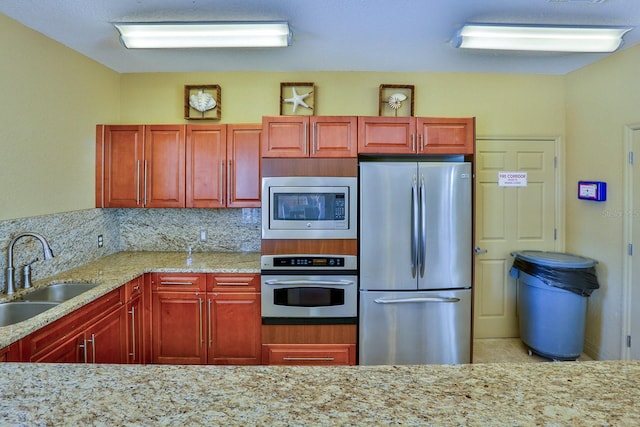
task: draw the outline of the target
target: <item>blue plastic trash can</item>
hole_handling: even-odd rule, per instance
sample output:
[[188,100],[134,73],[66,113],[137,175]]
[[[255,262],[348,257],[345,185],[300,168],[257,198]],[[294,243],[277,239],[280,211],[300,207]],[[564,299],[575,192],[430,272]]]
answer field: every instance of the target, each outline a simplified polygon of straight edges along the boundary
[[519,329],[521,340],[532,351],[544,357],[556,360],[576,360],[583,351],[587,301],[593,290],[599,287],[595,271],[596,260],[576,255],[565,253],[527,250],[512,253],[514,263],[510,272],[511,276],[517,278],[517,305],[519,320]]

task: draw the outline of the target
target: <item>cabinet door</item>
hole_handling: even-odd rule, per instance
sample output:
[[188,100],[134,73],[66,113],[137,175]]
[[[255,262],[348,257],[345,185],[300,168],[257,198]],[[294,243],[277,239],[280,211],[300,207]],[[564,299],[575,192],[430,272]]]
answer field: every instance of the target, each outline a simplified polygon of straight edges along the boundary
[[357,152],[358,144],[357,137],[358,131],[357,118],[348,116],[310,116],[311,137],[310,142],[310,157],[336,157],[340,158],[351,157],[357,157]]
[[208,364],[260,364],[261,336],[260,294],[255,292],[209,292],[207,297],[208,313]]
[[225,165],[226,153],[226,125],[195,126],[187,126],[186,145],[186,207],[205,208],[216,208],[225,206],[226,183]]
[[262,127],[258,125],[227,125],[227,207],[261,207],[261,164],[260,160]]
[[143,198],[145,207],[156,208],[162,207],[169,208],[185,207],[185,127],[181,125],[154,125],[145,127],[145,149],[143,171],[144,185]]
[[85,336],[83,331],[77,331],[76,333],[65,337],[59,341],[53,346],[31,358],[29,362],[40,363],[76,363],[87,362],[88,352],[87,352]]
[[204,343],[206,323],[204,313],[204,305],[205,293],[169,292],[160,291],[153,293],[152,324],[152,363],[181,364],[206,364],[206,349]]
[[88,363],[102,363],[121,364],[127,362],[126,353],[126,320],[124,306],[113,311],[94,323],[87,327],[84,336],[86,342],[85,347],[87,354],[86,358]]
[[20,342],[14,342],[8,346],[0,349],[0,362],[14,362],[21,361],[20,352]]
[[309,121],[308,117],[294,116],[277,116],[275,117],[263,117],[262,128],[262,157],[308,157],[308,128]]
[[144,130],[143,126],[134,126],[114,125],[104,127],[103,141],[97,141],[97,150],[102,150],[104,156],[102,165],[103,176],[97,175],[96,180],[104,179],[102,185],[96,182],[96,188],[102,188],[103,194],[103,204],[97,203],[98,207],[142,207],[142,173]]
[[424,153],[443,154],[473,154],[474,150],[475,130],[475,122],[474,118],[417,118],[417,127],[420,152]]
[[398,154],[407,154],[416,153],[415,120],[413,117],[358,117],[358,153]]

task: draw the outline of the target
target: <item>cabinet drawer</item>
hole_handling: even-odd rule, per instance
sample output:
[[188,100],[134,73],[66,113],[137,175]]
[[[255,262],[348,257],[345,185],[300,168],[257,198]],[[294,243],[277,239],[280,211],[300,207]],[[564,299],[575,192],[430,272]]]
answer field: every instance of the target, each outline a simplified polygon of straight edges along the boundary
[[183,292],[190,291],[206,291],[206,283],[205,274],[178,274],[156,273],[152,273],[152,290],[155,291]]
[[262,362],[266,365],[355,365],[355,345],[351,344],[264,344],[262,347]]
[[215,274],[217,275],[209,275],[209,283],[208,290],[237,292],[260,292],[260,276],[252,274],[229,274],[221,275]]
[[142,277],[139,277],[125,284],[124,286],[125,292],[124,299],[125,303],[142,295],[142,290],[143,282]]

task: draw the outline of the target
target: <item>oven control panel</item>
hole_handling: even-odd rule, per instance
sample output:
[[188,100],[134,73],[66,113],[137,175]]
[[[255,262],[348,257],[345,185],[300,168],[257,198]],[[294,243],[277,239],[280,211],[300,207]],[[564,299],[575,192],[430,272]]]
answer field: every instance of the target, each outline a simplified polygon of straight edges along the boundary
[[357,257],[350,255],[321,255],[297,254],[295,255],[263,255],[261,258],[261,267],[263,270],[278,269],[323,269],[330,270],[334,269],[343,270],[355,270],[357,267]]

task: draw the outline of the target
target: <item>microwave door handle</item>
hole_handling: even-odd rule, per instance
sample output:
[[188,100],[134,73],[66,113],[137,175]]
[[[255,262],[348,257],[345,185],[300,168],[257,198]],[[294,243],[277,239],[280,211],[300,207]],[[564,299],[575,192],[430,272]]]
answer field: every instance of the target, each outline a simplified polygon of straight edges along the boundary
[[325,286],[338,285],[346,286],[355,284],[354,282],[349,280],[339,280],[335,281],[327,280],[308,280],[302,279],[298,280],[292,279],[294,280],[266,280],[264,283],[267,285],[323,285]]
[[419,213],[418,196],[417,179],[414,174],[411,192],[411,261],[412,277],[415,278],[417,273],[418,243],[418,229]]

